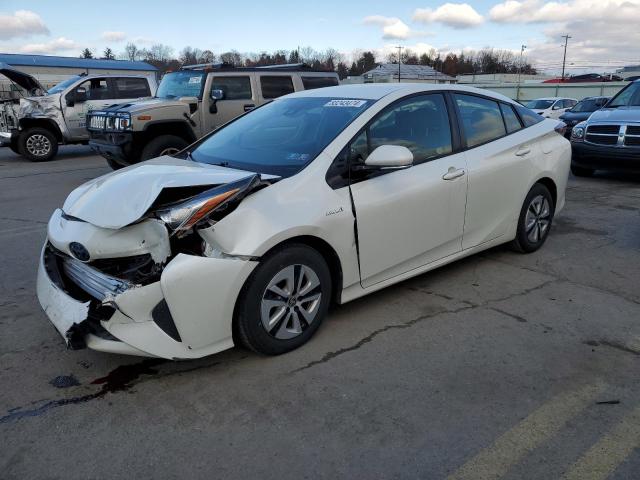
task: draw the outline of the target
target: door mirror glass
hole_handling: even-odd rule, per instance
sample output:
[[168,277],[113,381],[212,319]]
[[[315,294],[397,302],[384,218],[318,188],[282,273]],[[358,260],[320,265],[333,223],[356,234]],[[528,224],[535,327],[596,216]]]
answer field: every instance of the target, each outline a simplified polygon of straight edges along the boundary
[[365,166],[370,168],[389,169],[400,169],[412,166],[414,159],[413,154],[407,147],[395,145],[381,145],[374,150],[367,158],[365,162]]

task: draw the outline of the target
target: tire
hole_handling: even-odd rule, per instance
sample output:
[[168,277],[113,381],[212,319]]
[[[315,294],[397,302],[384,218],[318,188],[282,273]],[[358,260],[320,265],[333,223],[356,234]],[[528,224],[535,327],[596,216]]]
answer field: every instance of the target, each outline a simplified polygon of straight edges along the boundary
[[[302,244],[290,244],[267,256],[254,271],[247,281],[238,299],[234,324],[234,330],[242,344],[255,352],[267,355],[279,355],[300,347],[310,339],[318,329],[326,316],[331,297],[332,284],[330,271],[322,255],[314,249]],[[295,286],[299,284],[301,273],[304,284],[301,288]]]
[[51,160],[57,154],[58,148],[58,141],[55,135],[49,129],[38,127],[34,127],[23,132],[19,135],[17,146],[19,153],[32,162],[42,162]]
[[547,238],[552,225],[553,218],[555,211],[555,207],[552,196],[549,191],[544,185],[537,183],[532,188],[525,199],[521,211],[518,222],[516,238],[512,243],[512,248],[517,251],[523,253],[530,253],[536,251],[543,245]]
[[594,174],[595,170],[587,168],[571,165],[571,171],[574,176],[581,177],[590,177]]
[[10,141],[9,147],[13,152],[19,155],[23,155],[22,154],[19,148],[17,139],[13,138],[11,142]]
[[180,137],[172,135],[162,135],[151,140],[144,148],[141,155],[141,161],[144,161],[164,155],[172,155],[185,148],[188,144],[185,140]]

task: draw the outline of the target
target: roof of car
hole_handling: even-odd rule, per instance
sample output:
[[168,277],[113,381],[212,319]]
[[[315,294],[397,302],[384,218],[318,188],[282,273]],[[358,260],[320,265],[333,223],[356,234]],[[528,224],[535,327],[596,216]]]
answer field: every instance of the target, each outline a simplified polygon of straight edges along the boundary
[[489,90],[466,86],[451,84],[402,83],[372,83],[370,84],[351,84],[327,87],[317,89],[300,91],[289,95],[286,97],[321,97],[378,100],[392,93],[399,91],[404,91],[408,94],[414,93],[434,91],[454,91],[468,93],[473,93],[498,99],[510,103],[518,103],[501,94]]
[[156,72],[159,69],[145,62],[139,61],[118,60],[96,59],[88,59],[73,57],[67,57],[43,55],[14,54],[0,53],[0,61],[15,67],[26,66],[55,67],[62,67],[84,69],[106,69],[129,70]]

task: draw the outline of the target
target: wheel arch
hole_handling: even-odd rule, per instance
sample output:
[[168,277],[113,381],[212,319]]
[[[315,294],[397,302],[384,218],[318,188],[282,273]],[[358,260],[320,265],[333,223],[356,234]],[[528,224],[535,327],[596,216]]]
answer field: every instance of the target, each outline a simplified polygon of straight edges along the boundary
[[20,126],[23,131],[25,131],[31,128],[43,128],[51,131],[54,135],[58,142],[63,142],[64,139],[61,131],[59,127],[55,121],[51,119],[47,118],[24,118],[20,120]]
[[192,128],[184,121],[177,121],[170,120],[166,121],[160,121],[150,122],[144,126],[143,131],[148,140],[156,137],[159,135],[168,135],[179,136],[189,143],[193,143],[197,138]]
[[534,185],[538,183],[541,184],[547,188],[551,194],[554,203],[554,207],[558,206],[557,205],[558,195],[557,186],[553,179],[547,176],[545,176],[538,179],[534,184]]

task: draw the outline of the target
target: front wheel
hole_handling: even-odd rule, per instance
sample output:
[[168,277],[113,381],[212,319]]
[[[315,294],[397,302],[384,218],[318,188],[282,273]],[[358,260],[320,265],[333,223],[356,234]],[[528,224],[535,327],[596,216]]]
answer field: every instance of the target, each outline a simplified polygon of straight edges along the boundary
[[551,227],[555,210],[553,199],[548,189],[543,185],[537,182],[529,192],[523,204],[518,222],[516,238],[512,243],[513,248],[518,251],[524,253],[530,253],[539,249],[545,242]]
[[141,161],[143,161],[166,155],[174,155],[189,145],[185,140],[180,137],[173,135],[162,135],[150,141],[144,148],[141,155]]
[[35,162],[49,161],[57,154],[58,148],[58,142],[55,136],[50,130],[44,128],[36,127],[27,130],[21,133],[17,145],[19,153],[29,160]]
[[317,330],[327,314],[332,288],[330,271],[323,257],[315,250],[303,244],[293,244],[285,247],[275,252],[262,261],[247,282],[238,300],[235,322],[236,331],[244,345],[250,349],[266,355],[276,355],[288,352],[306,343]]

